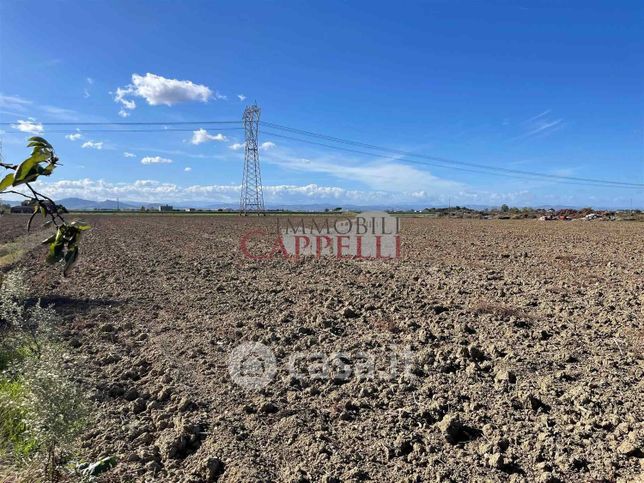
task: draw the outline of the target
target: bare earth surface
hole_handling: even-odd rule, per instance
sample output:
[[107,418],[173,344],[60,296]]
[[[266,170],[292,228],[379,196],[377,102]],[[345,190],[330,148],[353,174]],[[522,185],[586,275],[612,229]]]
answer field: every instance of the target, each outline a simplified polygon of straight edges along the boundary
[[29,218],[29,215],[0,215],[0,244],[6,243],[24,235]]
[[[101,424],[87,432],[83,444],[88,456],[118,455],[120,464],[103,481],[521,481],[638,481],[643,472],[644,430],[644,320],[644,227],[643,223],[433,220],[406,217],[402,220],[403,258],[397,261],[245,259],[238,248],[241,234],[261,224],[273,226],[273,219],[187,216],[86,216],[94,228],[82,242],[82,258],[70,279],[62,279],[58,268],[49,268],[32,280],[34,294],[55,305],[66,321],[65,333],[80,382],[90,391],[102,415]],[[308,377],[293,377],[287,369],[289,357],[299,353],[346,353],[345,363],[355,364],[360,351],[374,358],[378,372],[371,378]],[[243,342],[260,341],[274,352],[278,368],[273,380],[261,391],[246,390],[234,383],[228,371],[228,354]],[[412,374],[389,374],[390,356],[407,348],[413,356]],[[25,267],[41,270],[44,253],[19,262]],[[6,237],[4,217],[0,237]]]

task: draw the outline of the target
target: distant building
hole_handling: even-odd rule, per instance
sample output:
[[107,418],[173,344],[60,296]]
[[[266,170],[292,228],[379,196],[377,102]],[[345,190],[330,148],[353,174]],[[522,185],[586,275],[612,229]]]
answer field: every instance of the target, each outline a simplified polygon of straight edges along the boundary
[[162,212],[169,212],[173,211],[173,206],[169,205],[160,205],[159,207],[159,211]]
[[20,206],[15,206],[11,207],[11,213],[26,213],[30,214],[34,212],[34,210],[33,206],[23,205],[18,205]]

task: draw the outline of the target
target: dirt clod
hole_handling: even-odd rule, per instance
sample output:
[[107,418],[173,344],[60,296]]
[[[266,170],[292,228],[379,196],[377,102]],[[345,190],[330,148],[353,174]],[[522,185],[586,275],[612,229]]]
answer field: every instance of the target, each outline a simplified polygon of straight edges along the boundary
[[501,469],[504,465],[504,458],[502,454],[500,453],[493,453],[489,458],[489,463],[491,467]]
[[214,457],[210,457],[205,460],[204,466],[204,476],[206,481],[211,482],[217,481],[222,474],[223,474],[225,470],[225,466],[223,462],[218,458]]
[[459,415],[451,414],[446,416],[436,425],[446,440],[451,444],[455,444],[467,440],[468,436],[465,427],[458,416]]

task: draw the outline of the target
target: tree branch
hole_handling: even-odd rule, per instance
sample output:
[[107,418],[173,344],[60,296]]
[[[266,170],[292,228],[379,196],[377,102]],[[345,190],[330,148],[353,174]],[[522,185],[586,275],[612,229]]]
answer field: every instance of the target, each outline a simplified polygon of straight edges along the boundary
[[[25,184],[33,194],[33,199],[35,199],[39,206],[45,210],[50,216],[54,225],[58,228],[58,224],[56,221],[56,216],[66,225],[66,221],[58,212],[56,203],[48,197],[34,190],[30,183],[25,183]],[[51,203],[51,212],[48,208],[47,204],[42,201],[40,198],[40,196]]]
[[33,199],[31,197],[20,192],[12,190],[6,190],[8,191],[3,191],[0,195],[10,193],[19,195],[29,199]]

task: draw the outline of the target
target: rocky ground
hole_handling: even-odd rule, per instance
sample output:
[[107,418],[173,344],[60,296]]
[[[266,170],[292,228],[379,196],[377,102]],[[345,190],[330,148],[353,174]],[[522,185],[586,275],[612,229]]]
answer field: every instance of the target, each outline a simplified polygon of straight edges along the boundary
[[23,215],[5,214],[0,216],[0,245],[11,241],[25,234],[26,229],[30,215]]
[[[402,219],[403,257],[399,261],[333,260],[248,260],[240,254],[239,236],[258,225],[273,225],[273,219],[198,216],[88,216],[94,228],[83,241],[81,259],[72,277],[64,280],[56,267],[43,268],[41,254],[23,259],[21,266],[41,272],[32,278],[33,294],[54,305],[67,321],[64,330],[80,381],[91,393],[102,419],[84,435],[82,445],[88,457],[118,456],[119,464],[103,481],[527,481],[638,481],[644,472],[644,320],[644,225],[635,223]],[[262,342],[276,357],[276,372],[266,387],[256,390],[240,387],[229,374],[229,356],[241,343]],[[329,373],[307,372],[324,354],[330,362]],[[375,362],[375,374],[355,376],[364,358]],[[290,357],[299,356],[295,372],[288,370]]]

